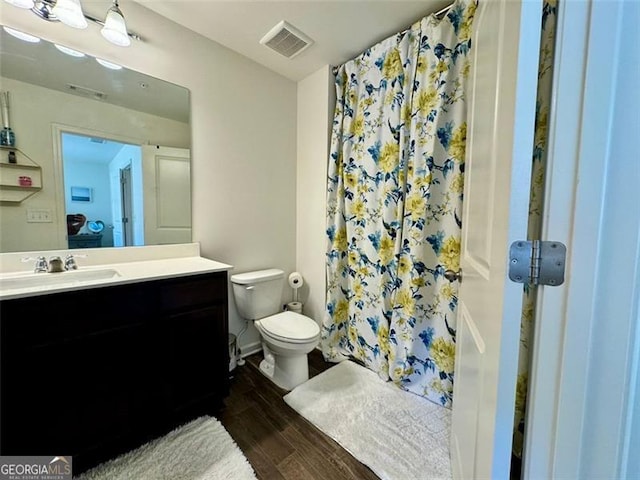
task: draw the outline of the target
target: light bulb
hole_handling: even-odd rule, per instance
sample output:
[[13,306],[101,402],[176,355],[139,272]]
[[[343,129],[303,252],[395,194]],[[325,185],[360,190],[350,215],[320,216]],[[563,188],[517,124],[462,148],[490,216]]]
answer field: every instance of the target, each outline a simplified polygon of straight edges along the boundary
[[55,48],[64,53],[71,56],[76,57],[83,57],[86,55],[85,54],[76,50],[74,50],[68,47],[56,44],[54,44]]
[[108,10],[103,27],[101,31],[102,36],[107,40],[112,43],[119,46],[129,46],[131,42],[127,30],[123,14],[118,7],[117,2],[114,2],[114,5]]
[[8,3],[19,8],[30,9],[34,7],[34,1],[32,0],[4,0]]
[[96,58],[96,61],[103,66],[110,69],[115,70],[119,70],[123,68],[123,67],[117,64],[98,58]]
[[40,42],[40,38],[25,33],[11,28],[9,27],[3,26],[3,29],[8,33],[14,37],[27,42],[32,43],[36,43]]
[[74,28],[82,29],[87,28],[88,24],[86,19],[84,16],[81,5],[79,0],[57,0],[51,12],[64,24]]

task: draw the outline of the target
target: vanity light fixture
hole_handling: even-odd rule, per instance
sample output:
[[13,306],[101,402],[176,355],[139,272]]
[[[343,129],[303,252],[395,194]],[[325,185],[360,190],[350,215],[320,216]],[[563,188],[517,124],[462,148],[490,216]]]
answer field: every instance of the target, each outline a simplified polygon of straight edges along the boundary
[[84,14],[80,0],[5,0],[5,2],[17,7],[30,10],[42,19],[53,22],[60,22],[73,28],[86,29],[89,21],[101,26],[101,33],[104,38],[111,43],[118,46],[130,46],[132,38],[136,40],[142,40],[139,35],[128,32],[123,14],[118,5],[118,1],[114,0],[112,5],[108,10],[104,21]]
[[83,29],[87,28],[88,24],[81,7],[79,0],[57,0],[51,11],[59,21],[68,26],[79,29]]
[[40,42],[40,38],[11,28],[9,27],[3,26],[3,28],[6,32],[14,37],[27,42],[32,43],[36,43]]

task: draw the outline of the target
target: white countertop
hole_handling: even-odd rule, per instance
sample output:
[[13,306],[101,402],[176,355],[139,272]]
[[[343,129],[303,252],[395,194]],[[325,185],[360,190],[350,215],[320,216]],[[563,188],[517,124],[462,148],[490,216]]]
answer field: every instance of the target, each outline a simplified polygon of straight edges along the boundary
[[[110,286],[145,281],[232,270],[232,266],[200,256],[198,244],[189,244],[184,246],[128,247],[113,249],[89,249],[54,252],[25,252],[10,254],[0,254],[0,300],[4,300],[105,286]],[[22,263],[21,258],[43,255],[48,259],[52,256],[60,256],[63,260],[67,253],[79,256],[75,259],[79,270],[56,273],[34,273],[32,263]],[[91,279],[92,273],[106,272],[116,275],[109,278]],[[16,288],[10,284],[13,280],[30,282],[29,286]],[[88,273],[90,280],[77,280],[75,272]],[[85,253],[87,257],[81,257]]]

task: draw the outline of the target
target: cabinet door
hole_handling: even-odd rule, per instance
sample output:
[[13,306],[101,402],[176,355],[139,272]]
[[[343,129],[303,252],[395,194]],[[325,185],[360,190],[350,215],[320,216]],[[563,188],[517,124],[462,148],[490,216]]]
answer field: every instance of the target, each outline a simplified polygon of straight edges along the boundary
[[207,413],[215,413],[220,406],[221,401],[228,391],[228,338],[226,324],[226,305],[215,305],[201,309],[177,314],[167,317],[165,330],[168,338],[170,371],[171,375],[173,412],[177,419],[186,418]]
[[19,367],[12,370],[21,374],[11,376],[3,382],[3,389],[10,391],[3,398],[8,415],[2,419],[6,442],[3,446],[3,454],[30,455],[49,455],[53,451],[61,451],[74,457],[97,450],[103,445],[117,441],[140,422],[141,386],[136,381],[143,373],[140,369],[140,344],[144,341],[143,330],[141,325],[122,328],[52,344],[16,346],[11,357],[13,363],[19,363]]
[[154,416],[157,394],[147,372],[149,363],[148,349],[150,318],[156,317],[147,287],[141,285],[132,287],[99,288],[2,302],[2,318],[0,322],[0,377],[2,398],[0,404],[1,455],[47,455],[57,451],[74,457],[74,471],[78,473],[84,468],[129,449]]

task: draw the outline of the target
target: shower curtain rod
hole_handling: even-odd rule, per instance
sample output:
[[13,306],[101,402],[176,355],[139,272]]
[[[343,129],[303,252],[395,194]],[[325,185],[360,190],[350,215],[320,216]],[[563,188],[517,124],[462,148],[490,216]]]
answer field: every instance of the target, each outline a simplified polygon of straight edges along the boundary
[[[433,15],[437,17],[446,13],[454,4],[455,3],[451,3],[451,4],[434,13]],[[334,76],[338,73],[340,66],[336,66],[332,67],[332,72]]]

